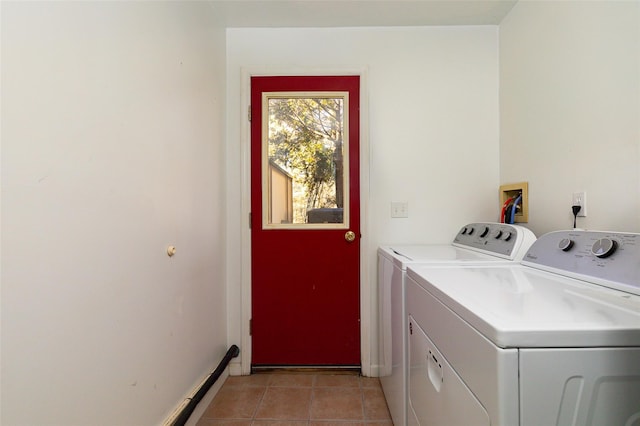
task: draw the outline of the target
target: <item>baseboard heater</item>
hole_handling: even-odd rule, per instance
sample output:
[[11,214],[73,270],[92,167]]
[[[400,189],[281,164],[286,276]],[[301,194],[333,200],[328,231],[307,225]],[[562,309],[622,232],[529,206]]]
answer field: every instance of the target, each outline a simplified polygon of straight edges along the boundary
[[232,345],[228,350],[223,358],[212,374],[208,377],[192,398],[190,400],[171,425],[172,426],[184,426],[189,419],[198,404],[217,380],[225,369],[232,358],[239,356],[239,349],[236,345]]

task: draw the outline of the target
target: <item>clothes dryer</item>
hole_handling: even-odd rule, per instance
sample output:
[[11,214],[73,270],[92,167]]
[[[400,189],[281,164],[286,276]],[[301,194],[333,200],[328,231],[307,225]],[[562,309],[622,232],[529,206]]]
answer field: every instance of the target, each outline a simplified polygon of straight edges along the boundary
[[520,261],[535,239],[534,233],[522,226],[498,223],[471,223],[462,227],[450,244],[398,245],[381,246],[378,250],[379,320],[379,352],[380,380],[394,424],[400,426],[407,425],[407,380],[406,376],[407,344],[405,304],[405,289],[406,271],[408,266],[417,264],[433,266],[460,265],[508,264]]
[[572,230],[549,233],[537,239],[519,265],[428,268],[416,265],[408,267],[406,288],[409,339],[409,424],[537,426],[542,425],[640,425],[640,234]]

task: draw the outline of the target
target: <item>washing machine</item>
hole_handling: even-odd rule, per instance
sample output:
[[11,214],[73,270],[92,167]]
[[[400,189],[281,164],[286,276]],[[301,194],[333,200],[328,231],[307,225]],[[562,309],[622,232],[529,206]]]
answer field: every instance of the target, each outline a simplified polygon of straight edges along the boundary
[[519,265],[428,268],[417,265],[408,267],[406,288],[409,365],[409,425],[503,425],[507,426],[574,425],[607,425],[640,426],[640,234],[632,233],[569,230],[549,233],[538,238]]
[[470,223],[461,228],[450,244],[412,245],[395,245],[383,246],[378,249],[379,319],[379,375],[382,386],[393,421],[396,426],[407,425],[407,378],[406,361],[407,357],[405,301],[405,290],[406,270],[409,265],[474,265],[512,263],[520,261],[535,239],[534,233],[522,226],[498,223]]

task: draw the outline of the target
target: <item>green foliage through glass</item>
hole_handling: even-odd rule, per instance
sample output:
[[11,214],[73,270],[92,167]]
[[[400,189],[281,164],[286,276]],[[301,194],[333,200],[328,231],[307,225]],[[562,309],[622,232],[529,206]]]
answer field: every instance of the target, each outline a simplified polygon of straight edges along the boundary
[[[293,223],[308,223],[308,211],[316,209],[334,209],[342,211],[344,207],[344,163],[343,152],[344,138],[343,133],[344,99],[340,97],[274,97],[268,99],[268,150],[269,162],[275,164],[289,175],[292,180]],[[271,204],[285,201],[271,199]]]

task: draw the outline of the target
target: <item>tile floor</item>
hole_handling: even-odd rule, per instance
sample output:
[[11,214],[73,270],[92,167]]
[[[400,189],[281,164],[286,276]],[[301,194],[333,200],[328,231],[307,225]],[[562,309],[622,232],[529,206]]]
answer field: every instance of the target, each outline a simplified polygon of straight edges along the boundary
[[199,426],[215,425],[238,426],[393,426],[380,383],[378,379],[362,377],[356,374],[308,373],[293,372],[289,373],[272,372],[242,376],[228,377],[222,387],[197,424]]

